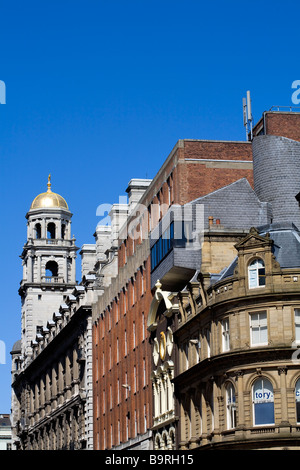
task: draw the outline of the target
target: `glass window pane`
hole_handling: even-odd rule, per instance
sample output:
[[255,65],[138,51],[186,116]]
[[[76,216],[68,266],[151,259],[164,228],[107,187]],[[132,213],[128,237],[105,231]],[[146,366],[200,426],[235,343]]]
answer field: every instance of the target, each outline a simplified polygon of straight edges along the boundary
[[260,312],[259,315],[259,323],[261,327],[263,327],[267,325],[267,313],[265,312]]
[[296,403],[296,407],[297,419],[297,423],[300,423],[300,401],[299,401],[297,402]]
[[300,342],[300,309],[295,309],[295,338],[297,342]]
[[259,344],[260,340],[259,333],[259,329],[257,328],[252,328],[252,344]]
[[265,286],[265,269],[263,261],[261,259],[257,259],[253,261],[252,261],[249,266],[248,268],[249,288],[253,288],[261,286]]
[[269,402],[271,403],[261,403],[255,404],[255,424],[257,425],[272,424],[274,423],[274,403]]
[[259,285],[261,286],[265,285],[265,270],[266,269],[262,268],[260,269],[259,269],[258,273],[259,281]]
[[257,312],[259,313],[251,314],[251,343],[254,344],[267,344],[268,340],[267,319],[267,312]]
[[266,343],[268,342],[267,327],[265,326],[260,329],[260,343]]
[[257,272],[254,270],[249,270],[249,287],[252,288],[257,287]]
[[300,423],[300,379],[299,379],[296,384],[295,391],[296,408],[297,422],[298,423]]

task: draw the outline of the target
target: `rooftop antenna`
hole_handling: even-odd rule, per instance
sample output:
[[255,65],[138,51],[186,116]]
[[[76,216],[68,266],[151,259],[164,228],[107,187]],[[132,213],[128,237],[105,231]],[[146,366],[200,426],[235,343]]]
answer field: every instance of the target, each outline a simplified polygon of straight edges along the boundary
[[[243,118],[244,124],[246,131],[246,140],[252,140],[253,134],[253,118],[252,114],[251,105],[250,91],[247,91],[246,96],[246,98],[243,98]],[[249,135],[250,133],[250,137],[249,139]]]

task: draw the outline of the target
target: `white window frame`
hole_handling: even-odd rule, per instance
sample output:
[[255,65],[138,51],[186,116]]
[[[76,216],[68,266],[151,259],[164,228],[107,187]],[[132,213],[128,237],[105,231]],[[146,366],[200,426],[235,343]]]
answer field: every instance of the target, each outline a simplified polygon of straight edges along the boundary
[[[268,345],[268,315],[266,310],[262,311],[252,312],[250,314],[250,343],[252,347]],[[255,327],[258,331],[258,335],[259,339],[258,341],[254,341],[254,329]],[[261,338],[263,333],[263,330],[266,330],[266,340],[264,340],[260,341]],[[258,316],[258,318],[254,320],[254,316]]]
[[[232,383],[231,383],[227,385],[226,390],[226,401],[227,421],[227,429],[232,429],[236,427],[236,398],[235,391],[234,387]],[[234,396],[234,401],[233,399]]]
[[[260,258],[256,258],[250,262],[248,266],[248,285],[249,289],[259,288],[263,288],[265,287],[265,266],[264,261]],[[259,280],[260,276],[264,278],[264,284],[259,285]],[[262,269],[264,272],[264,274],[261,273]]]
[[[295,308],[294,311],[295,330],[295,342],[298,344],[300,344],[300,308]],[[297,332],[298,330],[298,335],[297,336]],[[297,328],[298,325],[298,329]]]
[[229,318],[227,318],[222,321],[222,351],[225,352],[230,350],[230,337],[229,322]]

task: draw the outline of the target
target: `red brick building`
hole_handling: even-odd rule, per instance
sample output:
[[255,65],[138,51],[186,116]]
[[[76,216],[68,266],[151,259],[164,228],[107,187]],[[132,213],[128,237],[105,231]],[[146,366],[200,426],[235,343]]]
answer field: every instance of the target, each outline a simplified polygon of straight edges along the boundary
[[287,112],[288,107],[281,110],[274,107],[274,110],[267,111],[263,113],[262,117],[253,128],[253,136],[264,135],[272,135],[284,137],[288,138],[293,140],[300,141],[300,116],[299,112]]
[[128,448],[143,449],[152,448],[151,429],[153,425],[151,372],[151,349],[147,327],[147,318],[153,295],[151,288],[151,268],[149,234],[157,225],[159,221],[171,205],[176,204],[182,205],[188,202],[242,178],[247,178],[252,186],[253,180],[251,142],[212,141],[196,140],[179,140],[141,198],[139,210],[128,216],[126,226],[119,232],[118,257],[118,274],[93,306],[93,353],[94,449]]

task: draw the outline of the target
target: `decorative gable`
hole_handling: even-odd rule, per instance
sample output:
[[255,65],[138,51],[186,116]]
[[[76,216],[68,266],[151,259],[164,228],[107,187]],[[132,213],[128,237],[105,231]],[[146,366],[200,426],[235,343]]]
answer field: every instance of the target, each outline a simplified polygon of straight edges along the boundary
[[243,239],[235,245],[235,249],[236,248],[238,252],[245,251],[251,251],[256,248],[262,249],[266,249],[266,247],[270,247],[272,246],[274,242],[273,241],[270,237],[269,233],[268,233],[264,236],[259,235],[259,233],[256,228],[252,227],[250,230],[249,234]]

